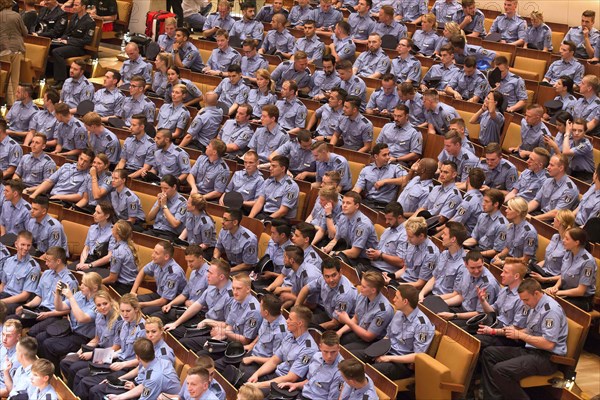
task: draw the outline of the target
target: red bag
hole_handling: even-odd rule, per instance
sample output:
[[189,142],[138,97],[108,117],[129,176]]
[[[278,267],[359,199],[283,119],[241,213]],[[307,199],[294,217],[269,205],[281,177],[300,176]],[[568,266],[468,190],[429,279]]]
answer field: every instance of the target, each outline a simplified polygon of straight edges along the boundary
[[176,19],[176,14],[167,11],[162,10],[158,11],[151,11],[147,13],[145,34],[153,40],[156,41],[159,35],[165,32],[164,25],[165,20],[172,17]]

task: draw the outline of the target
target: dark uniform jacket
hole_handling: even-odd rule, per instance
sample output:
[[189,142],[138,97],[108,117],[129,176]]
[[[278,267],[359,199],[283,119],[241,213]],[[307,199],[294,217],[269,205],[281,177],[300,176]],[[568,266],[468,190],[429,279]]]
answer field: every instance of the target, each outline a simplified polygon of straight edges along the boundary
[[55,39],[60,38],[66,30],[68,22],[68,16],[61,8],[59,3],[57,6],[51,9],[44,7],[40,9],[36,23],[36,29],[42,28],[41,32],[37,31],[39,36]]

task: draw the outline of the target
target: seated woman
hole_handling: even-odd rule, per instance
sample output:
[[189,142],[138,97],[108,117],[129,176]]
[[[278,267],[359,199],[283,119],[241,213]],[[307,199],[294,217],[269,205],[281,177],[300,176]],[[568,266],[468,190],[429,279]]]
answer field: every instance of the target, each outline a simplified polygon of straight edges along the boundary
[[250,90],[247,97],[247,103],[251,105],[253,110],[253,114],[251,118],[255,121],[260,119],[263,106],[270,104],[275,104],[277,100],[277,96],[275,93],[275,85],[268,70],[264,69],[260,69],[256,71],[256,81],[257,87]]
[[74,293],[71,289],[61,282],[57,282],[57,290],[62,296],[55,296],[55,310],[60,311],[69,311],[69,320],[61,319],[56,321],[43,332],[35,336],[38,343],[38,354],[52,362],[58,371],[60,361],[66,354],[78,351],[82,345],[89,342],[95,335],[96,306],[93,299],[95,295],[102,287],[102,279],[100,275],[94,272],[89,272],[83,276],[79,291]]
[[184,226],[182,223],[187,210],[186,199],[178,193],[178,179],[172,175],[164,175],[161,180],[161,192],[157,196],[157,200],[148,214],[147,219],[150,221],[154,220],[154,225],[149,229],[144,232],[147,234],[171,241],[176,239],[182,233]]
[[[119,308],[121,317],[123,321],[119,334],[114,343],[120,349],[113,355],[113,361],[110,366],[111,375],[117,377],[122,375],[134,368],[139,364],[135,356],[133,346],[135,341],[139,338],[145,338],[145,322],[136,295],[132,294],[125,294],[119,300]],[[76,374],[72,387],[75,394],[83,399],[87,399],[90,389],[99,384],[106,378],[106,375],[91,375],[89,369],[80,369]]]
[[151,89],[156,95],[160,97],[164,97],[166,93],[166,89],[168,82],[167,73],[168,69],[172,66],[173,62],[172,54],[167,53],[158,54],[154,64],[155,64],[155,70],[152,81]]
[[500,139],[505,121],[505,118],[500,109],[500,108],[504,101],[504,97],[499,91],[490,91],[486,97],[480,110],[479,110],[473,115],[469,121],[470,124],[480,124],[479,142],[483,147],[491,143],[500,143]]
[[84,181],[80,190],[82,191],[82,197],[75,205],[78,211],[80,211],[92,214],[95,210],[96,205],[100,202],[109,200],[108,195],[112,189],[111,185],[112,177],[109,170],[110,164],[109,158],[104,154],[101,153],[95,156],[88,174]]
[[187,203],[187,212],[182,220],[185,227],[178,239],[185,240],[190,244],[198,244],[203,251],[205,259],[211,261],[213,251],[216,244],[216,230],[214,221],[211,216],[206,213],[206,200],[200,193],[194,193],[189,196]]
[[428,57],[433,55],[436,48],[437,44],[440,39],[436,32],[437,26],[436,16],[430,13],[422,16],[421,28],[415,31],[412,38],[414,45],[419,49],[418,53]]
[[572,210],[560,210],[554,218],[552,226],[559,232],[554,234],[546,247],[544,260],[538,262],[537,265],[541,271],[537,272],[531,271],[529,276],[538,281],[545,288],[552,286],[557,281],[561,271],[562,261],[566,251],[563,245],[563,240],[567,231],[575,226],[575,218]]
[[94,268],[97,273],[103,277],[108,276],[108,271],[105,267],[111,260],[111,251],[115,245],[115,241],[111,235],[113,223],[112,222],[115,216],[113,206],[109,203],[102,203],[95,206],[95,211],[93,215],[95,224],[90,226],[80,258],[79,263],[74,263],[69,265],[69,269],[74,270],[87,271]]
[[491,263],[500,266],[504,265],[504,259],[507,257],[515,258],[525,265],[528,265],[529,261],[535,257],[538,245],[538,235],[536,229],[525,219],[528,212],[528,204],[522,197],[518,197],[509,200],[507,204],[506,217],[510,223],[507,228],[505,240],[505,248],[491,260]]
[[173,138],[182,138],[185,130],[190,120],[190,114],[183,103],[183,101],[188,92],[186,86],[182,84],[178,84],[173,86],[171,91],[172,103],[165,103],[160,107],[158,115],[158,121],[156,126],[157,130],[162,129],[167,129],[171,131],[173,135]]
[[129,293],[135,281],[138,272],[139,260],[137,250],[132,238],[132,226],[129,222],[122,220],[118,220],[112,228],[112,239],[115,243],[111,249],[110,266],[108,276],[103,279],[103,284],[110,286],[122,295]]
[[557,296],[563,296],[568,301],[585,311],[591,311],[595,292],[597,267],[595,259],[585,248],[587,244],[587,233],[582,228],[576,227],[568,230],[565,235],[563,240],[563,244],[566,251],[562,261],[562,268],[558,279],[555,285],[545,290],[550,294]]
[[[569,120],[566,121],[564,135],[560,135],[560,129],[554,141],[548,142],[556,154],[564,154],[569,157],[569,175],[589,183],[591,182],[595,167],[592,144],[589,139],[585,137],[587,123],[585,119],[578,118],[573,121]],[[557,126],[559,121],[557,120]]]
[[452,21],[445,24],[443,31],[443,36],[439,38],[436,46],[435,51],[436,56],[439,56],[440,51],[441,47],[445,45],[450,43],[450,38],[454,36],[460,36],[466,38],[465,32],[461,29],[458,23]]
[[60,368],[67,381],[69,387],[73,387],[73,384],[76,373],[81,369],[87,369],[90,361],[92,360],[93,352],[89,348],[100,348],[102,349],[112,347],[113,351],[117,351],[121,348],[116,344],[122,323],[119,313],[118,303],[112,299],[109,293],[103,290],[99,290],[94,296],[94,301],[97,311],[95,322],[95,336],[86,345],[88,349],[80,348],[74,356],[66,356],[60,363]]
[[182,84],[186,86],[187,91],[183,101],[185,106],[192,106],[198,104],[203,99],[203,95],[199,88],[194,83],[189,80],[180,78],[180,69],[176,66],[170,66],[167,71],[167,83],[164,94],[165,102],[169,103],[172,102],[172,90],[175,85]]

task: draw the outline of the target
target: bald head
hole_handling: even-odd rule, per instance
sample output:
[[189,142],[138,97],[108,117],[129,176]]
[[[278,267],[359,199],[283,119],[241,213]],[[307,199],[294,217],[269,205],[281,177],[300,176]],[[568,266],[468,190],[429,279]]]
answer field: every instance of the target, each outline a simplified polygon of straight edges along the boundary
[[219,96],[215,92],[211,91],[209,92],[207,92],[205,97],[207,106],[215,106],[217,105]]
[[420,175],[421,179],[432,179],[434,176],[437,169],[438,165],[437,161],[431,158],[425,158],[419,161],[419,167],[418,171]]

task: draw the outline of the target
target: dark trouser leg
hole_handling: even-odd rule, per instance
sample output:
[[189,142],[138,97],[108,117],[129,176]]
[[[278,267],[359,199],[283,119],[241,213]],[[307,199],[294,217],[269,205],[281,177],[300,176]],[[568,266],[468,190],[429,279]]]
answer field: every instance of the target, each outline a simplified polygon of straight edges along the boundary
[[84,377],[77,384],[77,379],[83,370],[79,372],[78,371],[75,381],[74,393],[78,396],[83,400],[88,400],[88,396],[91,389],[102,382],[106,377],[106,375],[97,375],[93,376],[88,374]]
[[183,346],[193,351],[193,352],[197,352],[203,349],[204,343],[211,337],[209,336],[196,336],[198,337],[194,337],[184,338],[180,340]]
[[45,358],[52,362],[55,366],[55,370],[58,371],[60,366],[60,359],[70,352],[75,352],[80,349],[81,345],[87,343],[90,339],[78,334],[73,334],[63,337],[51,337],[46,339],[43,345],[42,352]]
[[80,370],[84,369],[88,369],[89,361],[84,361],[80,360],[76,361],[70,361],[64,358],[60,363],[60,369],[63,375],[67,379],[67,384],[70,388],[74,387],[75,378]]
[[28,327],[32,328],[28,331],[28,336],[34,337],[43,332],[45,333],[48,326],[58,320],[60,318],[54,317],[49,317],[40,321],[36,320],[26,319],[21,320],[24,327]]
[[368,347],[372,343],[368,343],[362,340],[356,333],[352,332],[344,333],[340,339],[340,344],[344,345],[348,350],[353,349],[360,349]]
[[127,392],[123,389],[115,389],[110,387],[105,383],[94,386],[91,389],[89,395],[89,400],[103,400],[105,395],[110,394],[119,394]]
[[71,46],[65,45],[67,46],[61,46],[51,50],[51,58],[54,64],[54,77],[57,82],[63,82],[68,78],[67,72],[67,68],[66,59],[71,57],[80,56],[85,54],[85,50],[79,47]]
[[388,378],[392,380],[396,380],[403,379],[409,377],[413,375],[413,371],[408,368],[406,364],[388,362],[384,363],[375,363],[371,365],[379,371]]
[[122,296],[127,293],[130,293],[131,289],[133,285],[130,285],[118,282],[116,282],[109,285],[108,286],[112,287],[116,292]]
[[260,367],[261,366],[257,363],[253,363],[246,365],[242,363],[240,366],[240,370],[244,373],[240,380],[240,385],[248,381],[248,380]]

